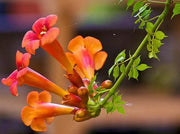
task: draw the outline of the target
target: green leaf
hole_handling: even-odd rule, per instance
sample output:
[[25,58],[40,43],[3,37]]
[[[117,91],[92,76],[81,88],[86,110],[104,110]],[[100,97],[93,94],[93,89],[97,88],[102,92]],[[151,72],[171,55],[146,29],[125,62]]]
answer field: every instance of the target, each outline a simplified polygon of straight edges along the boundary
[[145,24],[144,20],[143,22],[141,22],[138,28],[141,29],[143,29],[145,25]]
[[120,69],[121,73],[125,73],[125,70],[126,68],[124,64],[123,63],[120,67]]
[[125,114],[125,111],[123,107],[122,106],[118,106],[120,107],[117,107],[117,111],[122,114]]
[[135,17],[139,16],[142,12],[144,12],[149,5],[149,3],[146,3],[145,5],[140,8],[138,13],[133,17]]
[[161,40],[155,39],[152,41],[152,44],[154,48],[158,48],[162,45],[164,44],[160,41]]
[[115,63],[108,71],[108,72],[109,78],[115,66]]
[[145,69],[151,68],[151,67],[145,64],[139,64],[141,65],[137,66],[137,70],[142,71],[147,70]]
[[106,104],[104,106],[104,107],[106,110],[107,114],[113,110],[113,105],[112,101],[110,101],[106,102]]
[[171,19],[176,15],[180,14],[180,3],[176,3],[173,10],[173,14],[171,18]]
[[113,76],[115,80],[116,80],[116,79],[119,75],[119,66],[118,65],[114,67],[113,72]]
[[115,103],[116,104],[121,102],[121,95],[117,96],[113,99],[114,104]]
[[119,101],[121,102],[116,103],[116,105],[123,105],[127,102],[123,101]]
[[138,11],[144,4],[144,2],[143,1],[139,1],[135,3],[133,7],[133,10],[132,15]]
[[155,33],[155,37],[160,40],[165,39],[163,38],[167,37],[162,31],[158,31]]
[[133,74],[132,78],[137,79],[138,79],[139,74],[137,70],[135,69],[133,69]]
[[151,13],[151,8],[149,8],[149,9],[144,11],[141,15],[142,19],[147,20],[149,17]]
[[156,54],[157,53],[151,52],[148,54],[149,59],[150,58],[154,58],[159,60],[159,59]]
[[147,22],[146,27],[145,29],[147,33],[152,34],[153,33],[152,30],[154,26],[153,23],[149,22]]
[[115,64],[124,60],[126,55],[125,52],[125,50],[123,50],[123,51],[119,53],[115,59]]
[[132,78],[133,76],[133,68],[132,65],[128,74],[128,79]]
[[139,65],[140,61],[141,61],[140,56],[134,60],[134,65],[135,67]]
[[132,4],[133,4],[135,0],[128,0],[127,5],[126,11]]
[[147,45],[147,49],[148,51],[152,51],[152,46],[149,42]]

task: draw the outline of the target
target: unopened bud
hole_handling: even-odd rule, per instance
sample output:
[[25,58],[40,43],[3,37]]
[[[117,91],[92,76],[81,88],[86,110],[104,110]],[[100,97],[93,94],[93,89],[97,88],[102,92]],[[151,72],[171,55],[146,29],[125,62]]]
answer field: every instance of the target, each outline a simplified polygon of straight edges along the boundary
[[77,89],[79,88],[74,85],[72,85],[68,87],[68,90],[69,92],[77,95]]
[[101,85],[102,88],[107,88],[105,89],[111,88],[113,83],[112,82],[111,80],[105,80]]
[[80,109],[76,111],[74,116],[74,120],[78,122],[84,121],[90,119],[91,117],[90,113],[85,109]]
[[88,99],[88,93],[89,93],[87,88],[85,87],[80,87],[77,91],[78,96],[81,97],[82,101],[84,105],[85,106],[86,106]]
[[77,89],[78,96],[83,96],[88,95],[88,89],[85,87],[81,87]]

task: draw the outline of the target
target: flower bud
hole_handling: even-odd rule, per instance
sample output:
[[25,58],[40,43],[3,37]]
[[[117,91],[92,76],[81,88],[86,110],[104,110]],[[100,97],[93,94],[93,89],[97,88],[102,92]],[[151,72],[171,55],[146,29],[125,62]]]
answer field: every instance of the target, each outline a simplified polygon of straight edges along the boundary
[[112,82],[111,80],[105,80],[101,85],[102,88],[107,88],[105,89],[111,88],[113,83]]
[[90,119],[91,117],[90,113],[85,109],[80,109],[76,111],[74,116],[74,120],[78,122]]
[[78,96],[81,98],[83,103],[84,103],[84,108],[86,106],[88,99],[88,93],[89,93],[87,88],[85,87],[80,87],[77,91]]
[[69,92],[77,95],[77,90],[78,88],[74,85],[70,85],[68,88],[68,90]]

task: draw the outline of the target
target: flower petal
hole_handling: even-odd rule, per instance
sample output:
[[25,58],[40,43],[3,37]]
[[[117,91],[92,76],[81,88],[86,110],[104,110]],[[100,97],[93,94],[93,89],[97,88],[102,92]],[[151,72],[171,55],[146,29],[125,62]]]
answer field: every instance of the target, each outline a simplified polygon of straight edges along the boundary
[[30,127],[35,131],[47,131],[47,127],[44,121],[44,118],[38,118],[36,119],[37,118],[33,119],[33,120]]
[[55,24],[56,24],[58,17],[57,16],[52,14],[53,15],[48,15],[45,20],[45,25],[49,28],[53,26]]
[[52,82],[40,74],[31,69],[27,67],[23,69],[18,72],[17,77],[19,86],[22,86],[23,84],[37,88],[45,90],[56,94],[63,97],[68,94],[69,94],[69,92],[56,85],[56,84]]
[[103,51],[99,51],[101,52],[96,53],[94,58],[95,66],[95,70],[100,70],[98,69],[102,68],[103,65],[107,57],[107,53]]
[[73,52],[80,51],[78,50],[84,47],[84,41],[82,40],[84,40],[82,36],[77,36],[69,42],[68,46],[68,50],[71,50],[69,51]]
[[27,97],[27,102],[30,106],[34,107],[39,100],[39,95],[37,91],[33,91],[29,93]]
[[93,37],[87,36],[89,37],[84,38],[84,40],[85,48],[89,51],[90,51],[91,54],[94,54],[99,51],[102,50],[102,46],[101,42],[97,39]]
[[3,84],[10,87],[11,94],[15,96],[17,96],[18,95],[17,90],[17,78],[18,70],[13,71],[7,78],[4,78],[1,80],[2,84]]
[[54,42],[49,44],[41,45],[42,49],[44,50],[58,61],[59,61],[59,62],[66,71],[71,74],[73,73],[73,67],[70,62],[63,49],[59,42],[56,40]]
[[18,96],[17,85],[17,81],[15,81],[15,82],[11,84],[10,89],[12,95],[17,96]]
[[32,54],[26,53],[24,55],[23,53],[22,60],[22,64],[23,68],[28,67],[30,61],[31,55]]
[[28,53],[22,54],[21,52],[17,51],[16,54],[16,65],[18,70],[20,70],[28,66],[29,65],[29,61],[31,57],[32,56]]
[[46,91],[42,91],[39,95],[39,100],[40,102],[49,103],[51,102],[51,97],[50,93]]
[[69,52],[66,52],[66,55],[72,66],[74,66],[76,63],[75,58],[73,54]]
[[22,68],[22,58],[23,54],[21,52],[17,51],[16,54],[16,66],[18,70],[21,70]]
[[22,120],[26,126],[29,126],[34,118],[36,117],[35,113],[35,109],[31,107],[27,106],[26,106],[22,109],[21,114],[21,116]]
[[39,48],[40,42],[40,40],[32,40],[34,41],[30,41],[26,46],[26,51],[30,53],[31,54],[35,54],[35,50]]
[[30,30],[31,31],[26,32],[23,38],[22,43],[22,48],[26,47],[27,44],[31,41],[35,40],[39,40],[37,36],[34,32]]
[[[34,23],[32,27],[33,31],[38,35],[41,35],[39,34],[43,31],[41,30],[45,30],[43,29],[45,25],[45,17],[41,18],[40,18],[36,21]],[[46,27],[45,26],[45,28],[46,28]]]
[[51,124],[54,119],[54,117],[48,117],[50,118],[46,118],[45,121],[47,124]]
[[55,27],[54,27],[52,28],[51,28],[42,36],[41,41],[41,46],[46,45],[44,44],[49,44],[56,40],[58,35],[59,35],[59,29]]

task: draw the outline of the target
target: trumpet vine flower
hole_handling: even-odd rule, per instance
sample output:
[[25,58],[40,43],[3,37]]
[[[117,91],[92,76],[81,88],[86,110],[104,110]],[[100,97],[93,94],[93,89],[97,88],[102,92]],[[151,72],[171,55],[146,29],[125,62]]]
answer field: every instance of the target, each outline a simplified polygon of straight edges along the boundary
[[58,43],[57,37],[59,33],[59,29],[55,27],[51,27],[56,23],[57,19],[57,16],[55,15],[50,15],[46,17],[38,19],[33,25],[32,28],[32,30],[28,31],[24,36],[22,43],[22,47],[24,48],[25,47],[27,52],[32,53],[30,54],[35,54],[35,50],[39,48],[39,46],[49,54],[53,57],[62,65],[63,69],[65,69],[67,73],[66,77],[74,84],[77,86],[82,86],[83,84],[83,83],[80,76],[79,75],[73,68],[73,66],[70,62],[67,56],[59,42]]
[[53,120],[54,116],[56,116],[68,114],[74,114],[78,109],[79,108],[68,106],[51,103],[51,96],[48,91],[43,91],[39,94],[38,92],[34,91],[33,91],[29,93],[27,98],[27,102],[29,105],[30,106],[25,106],[22,110],[21,114],[22,120],[26,126],[30,126],[34,131],[46,131],[47,129],[46,123],[47,124],[51,124],[51,123]]
[[40,47],[43,49],[53,57],[60,62],[63,67],[64,68],[65,68],[68,73],[73,73],[73,68],[68,59],[60,44],[57,40],[57,36],[59,35],[59,29],[56,27],[51,27],[56,23],[57,19],[57,16],[55,15],[50,15],[46,17],[38,19],[33,25],[32,28],[32,30],[28,31],[24,36],[22,43],[22,47],[24,48],[25,47],[27,52],[32,53],[30,54],[35,54],[35,50],[39,48]]
[[22,54],[21,52],[17,51],[16,54],[16,65],[17,69],[10,74],[9,77],[5,78],[2,79],[2,83],[5,85],[10,87],[11,94],[15,96],[18,96],[17,87],[18,82],[17,79],[17,75],[21,70],[25,68],[29,65],[29,61],[31,57],[32,56],[28,53]]
[[[22,43],[22,47],[25,48],[28,53],[23,54],[17,50],[16,57],[16,63],[17,69],[13,72],[6,78],[1,79],[3,84],[10,87],[11,95],[18,96],[17,86],[27,85],[36,88],[44,90],[40,94],[35,91],[30,92],[27,97],[28,106],[25,106],[22,110],[21,114],[22,120],[26,126],[30,126],[34,131],[46,131],[47,129],[46,124],[50,124],[55,116],[67,114],[72,114],[74,115],[73,119],[78,122],[82,121],[87,120],[96,116],[100,113],[100,109],[97,106],[99,99],[100,95],[102,94],[101,89],[106,89],[112,86],[111,81],[104,81],[99,88],[98,85],[92,78],[94,77],[95,70],[99,70],[103,65],[107,57],[107,53],[102,51],[102,46],[101,42],[97,39],[89,36],[84,38],[82,36],[78,36],[71,40],[68,45],[69,52],[65,53],[61,45],[57,40],[57,36],[59,35],[59,28],[53,27],[57,20],[57,15],[51,15],[39,19],[33,24],[32,29],[25,34]],[[35,54],[35,51],[40,47],[57,60],[61,64],[63,68],[66,72],[65,76],[71,83],[71,84],[66,91],[39,73],[35,71],[28,67],[31,56],[31,54]],[[62,97],[62,101],[61,104],[57,104],[51,103],[51,97],[50,92]]]
[[101,51],[102,49],[102,45],[100,41],[95,38],[89,36],[84,38],[81,36],[77,36],[69,42],[68,47],[68,49],[72,52],[68,52],[67,55],[71,60],[71,64],[76,65],[77,72],[84,78],[84,77],[90,80],[94,77],[94,72],[95,70],[99,70],[103,65],[107,57],[107,53],[103,51]]

